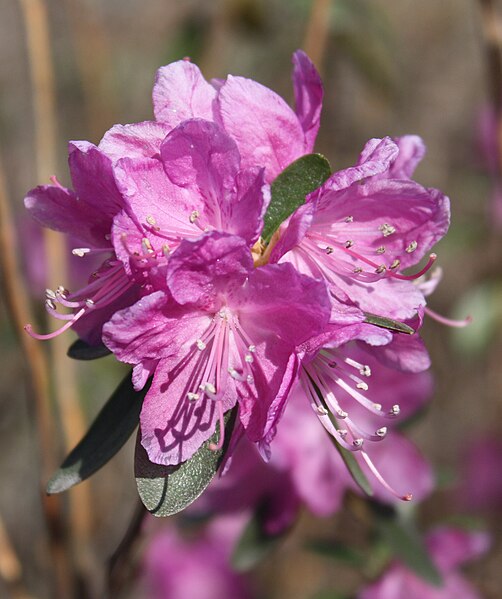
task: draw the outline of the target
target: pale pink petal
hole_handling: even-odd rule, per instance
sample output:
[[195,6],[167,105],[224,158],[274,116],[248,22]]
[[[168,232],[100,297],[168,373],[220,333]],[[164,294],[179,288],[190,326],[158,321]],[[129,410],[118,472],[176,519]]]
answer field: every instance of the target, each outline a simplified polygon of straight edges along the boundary
[[158,155],[162,141],[171,129],[167,124],[151,121],[145,121],[145,122],[123,125],[115,125],[109,130],[105,134],[99,144],[99,149],[114,161],[124,157],[134,158],[141,157],[150,158]]
[[314,65],[303,51],[299,50],[293,54],[293,83],[294,87],[296,111],[297,115],[305,134],[306,144],[306,152],[312,152],[320,124],[320,117],[322,108],[323,90],[321,78]]

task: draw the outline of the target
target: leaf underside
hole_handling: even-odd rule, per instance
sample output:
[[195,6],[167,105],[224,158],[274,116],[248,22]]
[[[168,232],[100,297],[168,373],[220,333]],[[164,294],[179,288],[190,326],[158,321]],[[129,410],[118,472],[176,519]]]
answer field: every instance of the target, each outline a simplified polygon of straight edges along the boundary
[[138,433],[135,458],[135,474],[138,491],[141,499],[147,510],[155,516],[162,517],[173,515],[181,511],[187,507],[200,496],[210,483],[217,471],[227,450],[236,417],[237,408],[234,408],[225,414],[225,441],[222,449],[214,451],[209,448],[210,443],[217,443],[219,436],[219,426],[211,438],[203,444],[199,450],[188,460],[176,466],[168,466],[152,463],[140,441],[140,430]]
[[103,344],[96,346],[92,346],[80,339],[78,339],[68,348],[67,353],[68,357],[78,360],[82,360],[87,361],[97,359],[111,354],[111,351]]
[[369,313],[365,313],[365,322],[376,326],[382,328],[397,332],[413,335],[415,331],[413,328],[399,321]]

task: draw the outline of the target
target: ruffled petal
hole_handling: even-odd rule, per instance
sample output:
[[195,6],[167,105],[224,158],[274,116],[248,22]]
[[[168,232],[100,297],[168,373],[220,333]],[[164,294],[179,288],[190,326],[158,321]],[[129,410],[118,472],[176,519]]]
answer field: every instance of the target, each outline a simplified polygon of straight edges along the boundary
[[105,134],[99,144],[98,148],[114,161],[124,157],[135,158],[150,158],[158,155],[162,141],[169,132],[171,128],[167,125],[163,123],[152,121],[145,121],[145,122],[123,125],[115,125],[109,130]]
[[319,74],[314,65],[303,51],[299,50],[293,54],[293,80],[295,99],[296,113],[305,134],[306,144],[305,152],[312,152],[316,137],[319,129],[323,95],[323,85]]

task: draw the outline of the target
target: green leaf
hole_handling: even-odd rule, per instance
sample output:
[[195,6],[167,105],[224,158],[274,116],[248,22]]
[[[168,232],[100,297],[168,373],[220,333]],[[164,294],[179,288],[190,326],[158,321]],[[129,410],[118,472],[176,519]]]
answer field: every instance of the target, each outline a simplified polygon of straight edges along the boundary
[[339,561],[343,562],[351,566],[358,567],[365,565],[367,559],[362,552],[344,543],[339,542],[335,540],[323,539],[318,539],[308,543],[307,547],[318,554]]
[[295,210],[305,202],[306,195],[313,191],[323,184],[331,176],[331,166],[325,157],[319,154],[308,154],[298,159],[288,166],[273,182],[271,186],[271,200],[264,218],[264,228],[261,236],[267,244],[270,240],[273,234],[283,221],[289,217]]
[[266,531],[263,525],[263,513],[266,506],[265,504],[258,507],[242,533],[234,549],[231,559],[231,563],[234,569],[240,572],[248,571],[254,567],[279,545],[289,531],[289,528],[277,534],[271,534]]
[[413,328],[399,321],[369,313],[365,313],[365,322],[376,326],[382,328],[397,332],[413,335],[416,332]]
[[108,355],[112,352],[103,344],[96,346],[91,346],[81,339],[77,339],[68,349],[67,353],[68,357],[78,360],[94,360]]
[[140,393],[133,389],[130,372],[124,379],[101,410],[85,435],[63,462],[58,470],[47,484],[47,494],[53,494],[63,492],[78,483],[86,479],[107,463],[119,450],[129,438],[138,424],[140,411],[144,397],[149,387],[148,383]]
[[374,493],[370,483],[353,454],[353,453],[340,446],[333,438],[332,440],[334,445],[344,462],[347,469],[354,481],[367,496],[372,497]]
[[442,585],[442,578],[426,549],[419,534],[413,527],[411,522],[404,521],[394,509],[373,502],[372,506],[376,517],[376,525],[381,537],[386,543],[396,558],[405,564],[419,576],[428,582],[438,587]]
[[140,431],[137,439],[135,459],[135,474],[138,491],[141,499],[147,510],[155,516],[160,517],[168,516],[178,513],[187,507],[200,496],[210,483],[217,471],[227,450],[236,417],[236,407],[225,414],[225,440],[222,449],[214,451],[209,448],[210,443],[217,443],[219,436],[219,426],[213,435],[191,458],[177,466],[166,466],[153,463],[149,460],[148,456],[140,441]]

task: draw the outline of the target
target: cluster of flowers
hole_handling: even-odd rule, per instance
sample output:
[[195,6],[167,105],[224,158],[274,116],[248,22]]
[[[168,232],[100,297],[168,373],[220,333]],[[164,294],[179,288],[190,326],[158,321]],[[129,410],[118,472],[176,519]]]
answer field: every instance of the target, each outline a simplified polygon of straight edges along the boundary
[[[232,453],[243,436],[269,459],[275,434],[289,436],[289,456],[310,440],[288,423],[298,409],[301,421],[309,404],[330,436],[379,480],[385,492],[409,500],[408,488],[396,490],[374,460],[391,423],[412,412],[421,401],[414,401],[414,379],[409,379],[402,409],[395,399],[395,389],[384,381],[398,381],[402,372],[416,378],[429,367],[429,357],[417,333],[428,310],[425,298],[437,281],[421,281],[436,257],[429,252],[449,226],[449,200],[438,190],[425,188],[410,178],[424,154],[423,142],[415,136],[369,140],[355,165],[330,176],[277,230],[267,245],[261,237],[267,207],[274,200],[270,185],[292,162],[312,152],[319,127],[323,91],[320,77],[307,56],[300,50],[293,55],[294,111],[273,91],[242,76],[207,82],[193,63],[182,60],[159,69],[153,92],[155,121],[112,127],[98,144],[70,142],[69,161],[73,190],[57,182],[32,189],[24,203],[38,223],[70,235],[81,243],[72,253],[83,258],[101,253],[105,259],[84,288],[72,293],[62,287],[47,291],[46,308],[51,315],[66,322],[58,331],[43,336],[26,329],[35,338],[49,339],[71,327],[90,345],[105,344],[120,361],[133,365],[133,386],[139,391],[151,379],[140,416],[141,441],[152,463],[175,465],[188,459],[219,429],[215,450],[224,446],[224,415],[238,404],[238,416],[228,450]],[[372,324],[368,314],[406,323],[416,334],[408,335]],[[326,467],[324,447],[317,472]],[[402,274],[408,267],[417,267],[415,274]],[[427,264],[419,270],[418,263],[428,257]]]

